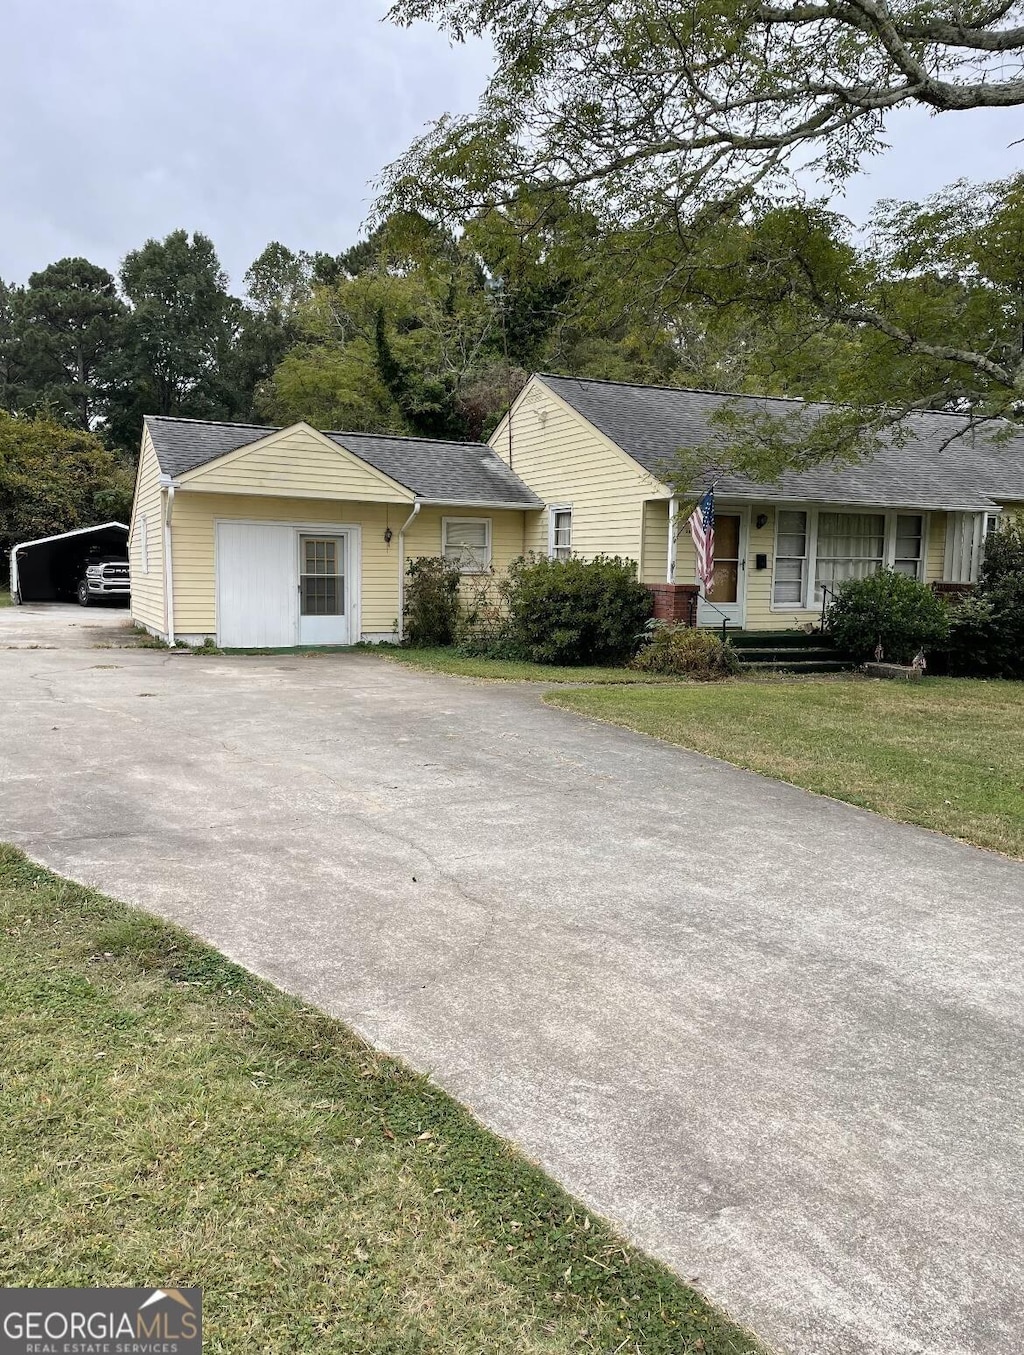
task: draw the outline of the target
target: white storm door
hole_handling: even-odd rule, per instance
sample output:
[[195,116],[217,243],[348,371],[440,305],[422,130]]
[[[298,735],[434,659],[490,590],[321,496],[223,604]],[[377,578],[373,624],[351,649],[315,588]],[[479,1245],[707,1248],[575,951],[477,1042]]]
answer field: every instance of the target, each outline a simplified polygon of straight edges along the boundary
[[301,533],[299,537],[299,640],[302,645],[349,644],[348,578],[346,569],[347,539],[346,535]]
[[746,541],[746,517],[744,513],[715,511],[714,576],[711,589],[706,598],[702,594],[698,603],[698,625],[720,628],[724,620],[727,625],[742,626],[744,622],[745,561]]
[[233,522],[219,522],[217,526],[216,561],[218,645],[229,648],[288,647],[297,644],[298,614],[294,529],[283,525]]

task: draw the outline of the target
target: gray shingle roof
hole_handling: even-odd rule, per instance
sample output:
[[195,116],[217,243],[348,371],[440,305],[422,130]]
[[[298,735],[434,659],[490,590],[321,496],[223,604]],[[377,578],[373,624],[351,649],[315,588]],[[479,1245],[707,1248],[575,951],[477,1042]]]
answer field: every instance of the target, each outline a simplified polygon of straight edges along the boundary
[[[994,445],[991,431],[977,429],[943,448],[952,431],[968,426],[964,417],[939,413],[924,413],[911,417],[911,433],[901,446],[888,447],[871,459],[855,465],[835,464],[785,474],[768,486],[737,475],[723,477],[715,487],[720,498],[785,500],[916,508],[978,510],[1006,501],[1024,501],[1024,437]],[[712,412],[731,402],[754,411],[806,411],[811,415],[828,407],[795,400],[764,398],[544,375],[539,379],[654,476],[660,476],[679,448],[699,448],[721,435],[709,421]]]
[[[486,444],[457,442],[360,433],[328,432],[327,437],[425,500],[437,503],[494,505],[540,505],[540,501]],[[146,421],[162,473],[177,477],[280,430],[274,427],[147,416]]]

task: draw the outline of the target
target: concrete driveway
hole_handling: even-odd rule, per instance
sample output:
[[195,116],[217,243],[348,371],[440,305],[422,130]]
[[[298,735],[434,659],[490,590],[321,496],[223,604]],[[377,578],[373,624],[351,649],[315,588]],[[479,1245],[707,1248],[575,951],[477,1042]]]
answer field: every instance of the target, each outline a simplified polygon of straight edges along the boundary
[[781,1350],[801,1355],[1007,1353],[1024,1349],[1024,1182],[1020,1067],[1024,976],[1024,866],[545,706],[537,688],[481,685],[419,674],[368,656],[215,658],[64,645],[65,613],[49,617],[51,649],[9,649],[3,642],[24,621],[0,612],[2,836],[54,869],[186,925],[247,966],[326,1009],[433,1076],[599,1211]]

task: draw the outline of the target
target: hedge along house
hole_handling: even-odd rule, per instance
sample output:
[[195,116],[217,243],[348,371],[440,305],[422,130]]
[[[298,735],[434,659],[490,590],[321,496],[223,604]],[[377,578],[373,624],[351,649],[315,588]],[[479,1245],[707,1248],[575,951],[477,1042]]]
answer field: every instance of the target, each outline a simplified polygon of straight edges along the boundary
[[133,618],[156,636],[195,643],[212,636],[220,646],[242,648],[335,645],[394,638],[401,625],[405,562],[409,557],[444,554],[459,561],[464,573],[503,569],[526,548],[528,517],[543,517],[543,504],[488,446],[378,435],[320,432],[304,423],[280,429],[149,416],[145,422],[129,539]]
[[[731,474],[716,482],[716,572],[710,596],[698,602],[697,624],[779,631],[809,624],[820,618],[825,589],[888,565],[929,583],[965,584],[977,580],[985,536],[1003,514],[1024,508],[1024,438],[998,443],[984,430],[970,431],[966,418],[940,413],[914,415],[907,440],[859,464],[828,464],[762,484]],[[527,548],[552,554],[616,554],[636,560],[640,578],[658,591],[659,615],[684,617],[695,586],[695,551],[671,488],[662,478],[679,449],[704,447],[717,436],[710,416],[727,403],[755,411],[815,411],[803,401],[764,399],[683,389],[540,375],[531,378],[490,440],[498,456],[545,502],[546,513],[527,517]]]

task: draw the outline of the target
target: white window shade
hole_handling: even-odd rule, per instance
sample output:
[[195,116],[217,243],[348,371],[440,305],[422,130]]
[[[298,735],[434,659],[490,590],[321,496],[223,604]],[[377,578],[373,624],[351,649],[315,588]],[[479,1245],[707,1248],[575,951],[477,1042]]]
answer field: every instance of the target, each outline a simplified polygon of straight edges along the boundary
[[489,519],[449,519],[443,521],[443,553],[445,558],[457,564],[463,573],[483,572],[491,566],[491,536]]

